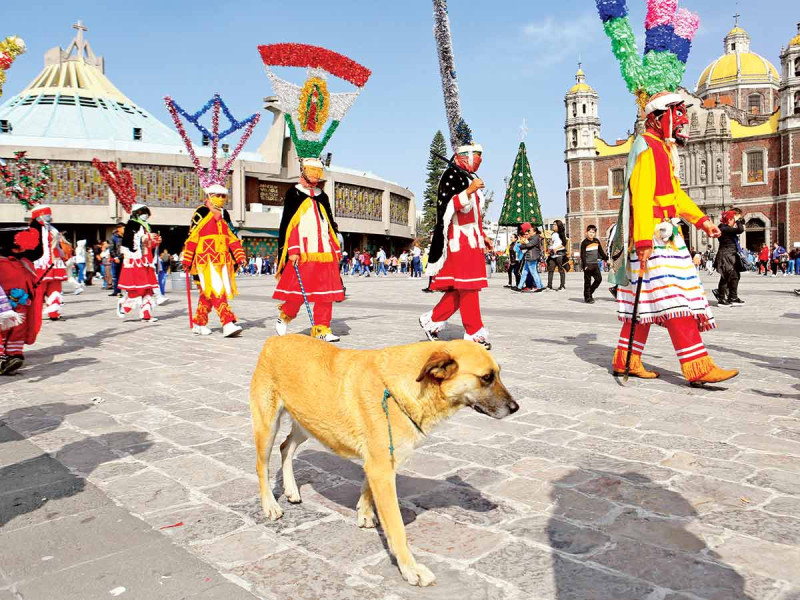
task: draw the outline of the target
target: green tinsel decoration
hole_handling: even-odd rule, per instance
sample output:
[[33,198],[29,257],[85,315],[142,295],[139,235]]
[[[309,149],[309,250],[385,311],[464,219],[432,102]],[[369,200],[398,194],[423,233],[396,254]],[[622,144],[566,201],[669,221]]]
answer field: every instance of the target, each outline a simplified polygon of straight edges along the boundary
[[664,90],[675,91],[680,86],[686,67],[686,65],[679,60],[676,54],[664,51],[666,52],[648,52],[644,57],[644,78],[642,82],[642,86],[648,94],[652,95]]
[[635,36],[627,16],[622,18],[611,19],[604,24],[605,33],[611,39],[612,52],[620,64],[621,72],[629,91],[635,93],[642,87],[643,79],[643,68],[636,44]]

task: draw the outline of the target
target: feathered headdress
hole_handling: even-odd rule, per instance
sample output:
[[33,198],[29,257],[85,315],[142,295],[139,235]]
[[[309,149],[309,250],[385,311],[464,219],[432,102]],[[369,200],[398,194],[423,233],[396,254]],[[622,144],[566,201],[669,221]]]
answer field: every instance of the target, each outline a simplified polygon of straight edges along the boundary
[[[276,94],[293,142],[299,158],[317,158],[360,93],[371,74],[370,70],[345,56],[324,48],[305,44],[285,43],[284,44],[260,45],[258,49]],[[271,70],[272,66],[308,68],[308,76],[302,87],[281,79]],[[357,91],[346,93],[332,93],[328,90],[327,81],[328,74],[340,78],[356,86]]]
[[2,88],[6,80],[5,71],[10,68],[15,59],[27,50],[24,41],[20,38],[16,36],[9,36],[0,42],[0,96],[2,96],[3,89]]
[[126,213],[131,213],[132,208],[136,200],[136,192],[131,171],[126,169],[119,170],[116,162],[112,161],[108,162],[102,162],[97,158],[93,158],[92,163],[99,172],[103,180],[108,186],[116,197],[117,201]]
[[15,177],[10,166],[4,161],[0,159],[0,175],[6,196],[16,198],[28,211],[40,203],[45,197],[51,177],[51,172],[49,164],[45,159],[34,174],[24,151],[17,151],[13,160],[16,165],[17,176]]
[[611,39],[612,51],[620,64],[622,75],[629,89],[637,98],[638,105],[643,109],[651,96],[664,91],[674,92],[682,81],[691,47],[691,42],[699,26],[699,16],[685,9],[677,9],[678,0],[647,0],[648,10],[645,22],[646,38],[644,58],[639,57],[635,37],[628,18],[628,10],[625,0],[595,0],[607,36]]
[[[206,189],[214,185],[224,186],[230,167],[251,135],[261,115],[256,113],[241,121],[235,119],[219,94],[215,94],[199,111],[189,114],[168,96],[164,98],[166,106],[186,147],[194,166],[202,188]],[[211,161],[208,169],[203,169],[181,120],[181,115],[211,141]],[[218,157],[219,142],[223,139],[242,128],[246,128],[241,138],[220,168]],[[210,110],[212,111],[211,117],[212,125],[211,132],[198,120]],[[220,132],[220,112],[224,113],[230,124],[224,131]]]

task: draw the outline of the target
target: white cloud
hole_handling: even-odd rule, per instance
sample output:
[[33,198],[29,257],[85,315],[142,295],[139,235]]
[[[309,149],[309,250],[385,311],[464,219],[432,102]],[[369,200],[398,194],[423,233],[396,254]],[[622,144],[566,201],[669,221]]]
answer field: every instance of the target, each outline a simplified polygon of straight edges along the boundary
[[539,51],[537,58],[538,64],[551,65],[560,63],[566,60],[576,61],[579,54],[588,55],[596,45],[596,41],[602,34],[602,25],[596,13],[588,12],[573,18],[562,20],[558,20],[551,16],[527,24],[523,26],[522,32]]

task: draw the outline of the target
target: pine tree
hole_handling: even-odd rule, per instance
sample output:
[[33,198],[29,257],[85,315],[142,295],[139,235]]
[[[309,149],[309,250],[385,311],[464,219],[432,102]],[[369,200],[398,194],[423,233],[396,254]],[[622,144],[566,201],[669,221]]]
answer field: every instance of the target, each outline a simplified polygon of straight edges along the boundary
[[426,186],[424,192],[422,227],[418,229],[417,236],[423,246],[429,244],[430,233],[436,225],[437,213],[438,183],[447,165],[445,161],[436,157],[434,153],[443,156],[447,156],[447,145],[443,134],[439,129],[434,136],[430,146],[427,165]]
[[515,161],[511,177],[509,181],[499,222],[500,226],[517,226],[526,222],[542,227],[543,223],[539,200],[526,152],[525,144],[521,141]]

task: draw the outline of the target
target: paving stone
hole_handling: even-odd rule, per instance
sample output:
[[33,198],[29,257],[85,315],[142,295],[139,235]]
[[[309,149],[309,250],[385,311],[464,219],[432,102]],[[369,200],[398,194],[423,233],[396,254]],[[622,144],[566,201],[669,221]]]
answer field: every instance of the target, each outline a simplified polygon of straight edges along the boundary
[[107,492],[115,498],[120,499],[135,513],[142,514],[169,508],[189,502],[189,490],[172,479],[152,470],[147,470],[118,481],[112,486],[107,487]]
[[551,504],[552,500],[551,496],[553,488],[552,484],[540,480],[521,477],[515,477],[491,488],[491,493],[496,496],[512,500],[525,504],[534,510],[539,511],[543,511]]
[[451,516],[455,521],[468,524],[485,525],[496,524],[516,517],[518,513],[508,506],[493,501],[471,486],[457,485],[443,486],[434,490],[407,500],[421,510],[431,510]]
[[661,461],[660,464],[672,468],[684,471],[688,471],[702,475],[733,481],[742,481],[754,472],[754,468],[735,462],[718,460],[687,453],[685,452],[676,452],[670,457]]
[[713,549],[719,560],[744,571],[751,571],[772,579],[788,581],[794,584],[800,584],[800,571],[797,567],[800,563],[800,549],[795,545],[779,544],[737,535],[727,536],[719,545],[714,545]]
[[231,480],[216,486],[204,489],[203,493],[215,502],[228,506],[241,503],[246,500],[252,499],[260,496],[259,486],[256,480],[245,478],[240,478]]
[[770,493],[755,487],[741,485],[707,477],[693,476],[688,476],[678,480],[673,484],[673,488],[696,513],[701,515],[705,513],[719,510],[738,509],[750,505],[757,505],[769,497]]
[[154,430],[156,433],[164,437],[179,445],[188,446],[198,445],[219,439],[221,437],[219,433],[206,430],[190,423],[181,423]]
[[192,545],[192,549],[197,555],[221,569],[229,570],[245,564],[254,562],[287,549],[286,545],[273,536],[269,535],[263,528],[259,526],[243,530],[212,540],[207,543],[196,543]]
[[800,543],[800,519],[773,515],[756,509],[750,510],[728,510],[724,512],[713,512],[702,516],[702,521],[708,524],[728,529],[767,541],[796,546]]
[[231,512],[219,510],[209,505],[195,505],[162,512],[150,513],[144,517],[153,527],[176,541],[183,543],[189,543],[213,539],[231,532],[243,526],[244,522],[240,517]]
[[767,511],[782,514],[796,516],[800,515],[800,498],[790,497],[779,497],[770,501],[763,509]]
[[402,466],[403,470],[412,471],[420,475],[434,477],[453,470],[460,466],[469,464],[463,461],[447,458],[425,452],[415,452]]
[[584,558],[602,549],[611,538],[597,530],[586,527],[580,527],[549,515],[542,514],[520,519],[506,524],[502,527],[516,537],[540,544],[580,558]]
[[735,444],[742,447],[768,452],[773,452],[783,454],[790,454],[796,457],[800,457],[800,442],[795,442],[775,437],[760,435],[746,434],[737,436],[731,439],[731,443]]
[[608,475],[594,479],[577,487],[582,493],[603,498],[618,503],[636,506],[655,513],[682,517],[694,514],[693,509],[681,495],[658,486],[648,486],[634,485],[627,481],[615,476]]
[[236,476],[235,472],[222,466],[217,462],[207,457],[194,454],[190,454],[158,462],[158,468],[169,476],[190,487],[210,487],[232,479]]
[[758,452],[745,452],[736,457],[736,461],[763,468],[775,468],[796,473],[800,473],[800,458],[788,455],[774,454],[770,454]]
[[788,494],[800,495],[800,477],[798,474],[772,469],[766,469],[758,473],[747,479],[747,483],[760,487],[770,488]]
[[464,485],[479,489],[484,489],[496,483],[506,479],[510,476],[499,470],[476,466],[459,469],[452,474],[446,477],[446,482],[456,485]]
[[625,509],[608,524],[600,525],[601,529],[615,538],[624,537],[673,550],[694,554],[701,553],[706,547],[706,542],[695,534],[699,524],[690,519],[661,518],[650,514],[642,514],[638,509]]
[[346,560],[357,561],[379,554],[385,554],[387,550],[382,542],[377,529],[360,529],[354,521],[335,520],[320,523],[309,528],[303,528],[293,531],[290,537],[292,541],[311,552],[317,553],[326,556],[335,563],[341,563]]
[[427,448],[428,451],[446,455],[488,467],[495,467],[499,465],[509,464],[514,462],[520,458],[519,454],[496,448],[467,444],[443,443]]
[[140,443],[120,449],[120,451],[129,454],[139,460],[148,463],[155,463],[162,460],[168,459],[187,454],[190,450],[176,446],[168,442],[156,441],[143,444]]
[[[343,565],[333,565],[294,550],[287,550],[247,565],[240,566],[233,570],[233,574],[251,583],[254,593],[266,596],[296,600],[317,600],[321,598],[335,598],[343,600],[384,600],[383,594],[355,576],[348,576]],[[406,585],[401,580],[397,585]],[[309,573],[313,573],[313,577],[309,577]]]
[[679,436],[671,436],[656,434],[648,434],[639,439],[641,443],[647,444],[668,450],[681,450],[690,453],[697,454],[712,458],[723,459],[730,459],[737,455],[740,451],[737,447],[723,442],[712,442],[695,438]]
[[264,528],[270,535],[280,534],[304,524],[320,521],[331,516],[331,512],[322,510],[321,506],[311,503],[291,504],[283,497],[276,499],[284,511],[282,517],[276,521],[270,521],[263,512],[260,497],[231,505],[230,509],[234,512]]
[[499,550],[481,559],[473,564],[474,568],[489,576],[511,582],[524,592],[525,597],[548,600],[642,600],[655,590],[652,586],[608,573],[550,552],[529,546],[523,543],[512,543]]
[[645,445],[617,442],[601,438],[583,437],[583,438],[571,441],[568,446],[583,449],[619,457],[624,459],[645,462],[658,462],[666,457],[666,452],[657,448],[652,448]]
[[592,557],[592,561],[626,574],[678,592],[684,591],[692,593],[703,598],[725,600],[753,600],[744,590],[745,580],[735,569],[666,549],[627,540],[617,540],[615,546]]

